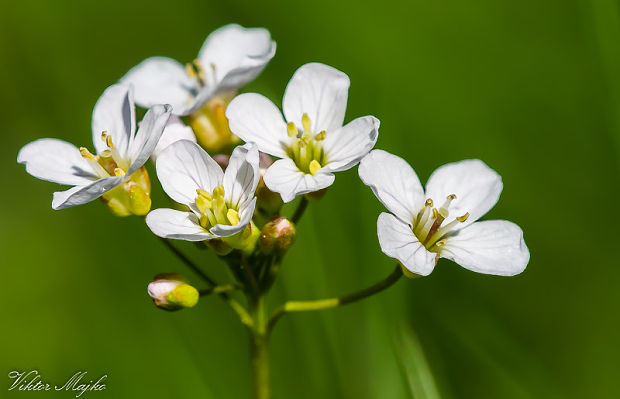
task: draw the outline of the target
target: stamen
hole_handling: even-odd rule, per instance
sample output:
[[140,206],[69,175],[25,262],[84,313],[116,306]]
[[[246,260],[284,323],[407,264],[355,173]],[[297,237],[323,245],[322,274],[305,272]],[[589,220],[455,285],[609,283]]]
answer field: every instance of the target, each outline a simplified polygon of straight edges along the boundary
[[455,199],[456,199],[456,195],[455,194],[451,194],[447,196],[446,200],[439,210],[439,212],[443,217],[444,219],[448,217],[449,213],[448,209],[450,205],[451,202]]
[[212,201],[208,200],[206,197],[199,195],[195,200],[196,205],[200,212],[203,214],[207,212],[207,210],[212,209],[213,206]]
[[226,215],[231,225],[237,225],[240,221],[239,215],[238,212],[233,209],[229,209]]
[[84,147],[80,147],[79,150],[82,157],[85,158],[89,159],[90,161],[94,161],[95,159],[94,155],[86,148]]
[[470,215],[468,211],[467,213],[461,216],[456,218],[459,222],[463,223],[464,222],[468,219],[469,215]]
[[196,189],[197,194],[202,197],[210,201],[213,199],[212,195],[206,191],[201,189]]
[[106,141],[106,145],[111,149],[115,148],[115,147],[112,141],[112,136],[107,136]]
[[309,117],[307,113],[304,113],[302,116],[302,125],[304,129],[304,131],[310,133],[311,131],[311,122]]
[[319,169],[321,169],[321,166],[319,162],[315,160],[312,160],[309,165],[309,170],[312,175],[316,175],[315,174]]
[[298,130],[294,123],[292,122],[288,122],[287,125],[287,133],[289,137],[297,137],[298,135]]
[[187,73],[189,77],[194,78],[196,75],[193,65],[191,63],[187,63],[185,66],[186,70],[186,74]]
[[123,169],[119,168],[115,168],[114,171],[114,175],[117,176],[124,176],[126,173]]
[[321,132],[314,136],[314,140],[319,141],[321,141],[325,139],[326,135],[326,131],[321,131]]

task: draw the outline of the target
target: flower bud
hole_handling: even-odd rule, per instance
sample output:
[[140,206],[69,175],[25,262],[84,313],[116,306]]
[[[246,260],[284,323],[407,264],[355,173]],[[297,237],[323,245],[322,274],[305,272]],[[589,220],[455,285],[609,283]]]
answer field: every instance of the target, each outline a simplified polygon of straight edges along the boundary
[[276,216],[266,223],[261,232],[259,240],[263,252],[270,253],[274,251],[277,253],[281,253],[289,249],[295,241],[297,232],[295,224],[283,216]]
[[225,115],[225,111],[227,106],[236,94],[235,92],[229,92],[215,97],[209,101],[201,108],[188,116],[188,121],[194,132],[198,140],[199,144],[209,152],[220,152],[229,149],[240,141],[238,137],[233,134],[230,129],[228,120]]
[[193,286],[189,285],[184,277],[178,274],[172,273],[164,273],[156,276],[148,286],[148,293],[157,307],[167,310],[178,310],[184,308],[191,308],[197,304],[199,297],[199,292]]

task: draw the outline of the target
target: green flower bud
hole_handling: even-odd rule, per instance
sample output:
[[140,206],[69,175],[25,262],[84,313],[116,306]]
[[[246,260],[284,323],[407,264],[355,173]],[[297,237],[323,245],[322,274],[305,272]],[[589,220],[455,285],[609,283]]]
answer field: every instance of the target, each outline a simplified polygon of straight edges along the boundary
[[184,308],[191,308],[197,304],[199,297],[199,293],[197,289],[187,283],[187,281],[183,276],[173,273],[158,274],[148,286],[148,293],[157,307],[167,310],[178,310]]
[[263,252],[268,253],[274,252],[281,253],[289,249],[295,241],[297,233],[295,224],[283,216],[276,216],[266,223],[261,232],[259,240]]

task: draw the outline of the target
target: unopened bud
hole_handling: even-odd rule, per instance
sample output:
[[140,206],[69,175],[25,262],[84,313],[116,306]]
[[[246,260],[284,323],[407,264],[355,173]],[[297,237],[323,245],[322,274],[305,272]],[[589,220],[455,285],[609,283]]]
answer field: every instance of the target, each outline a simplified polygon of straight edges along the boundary
[[295,224],[283,216],[276,216],[266,223],[261,232],[259,240],[262,250],[266,253],[276,252],[281,253],[287,250],[292,246],[296,239],[297,231]]
[[184,277],[178,274],[172,273],[164,273],[156,276],[148,286],[148,293],[153,300],[154,304],[160,308],[167,310],[178,310],[184,308],[191,308],[197,304],[199,297],[199,293],[197,289],[190,285]]

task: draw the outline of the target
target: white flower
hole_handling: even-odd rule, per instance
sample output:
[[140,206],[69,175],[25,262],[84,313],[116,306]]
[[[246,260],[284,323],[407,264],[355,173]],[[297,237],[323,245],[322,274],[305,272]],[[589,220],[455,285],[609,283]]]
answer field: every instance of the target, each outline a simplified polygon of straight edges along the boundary
[[254,193],[260,176],[258,166],[258,151],[254,143],[236,147],[232,154],[225,173],[220,167],[201,147],[190,141],[182,140],[174,143],[164,150],[159,156],[156,166],[158,177],[166,193],[176,202],[187,205],[192,211],[188,212],[169,209],[157,209],[147,214],[146,223],[155,234],[161,237],[193,241],[199,241],[231,236],[243,230],[250,222],[254,211],[256,200]]
[[[89,202],[103,195],[106,202],[118,215],[137,214],[144,210],[147,200],[150,207],[149,193],[148,175],[142,167],[155,148],[170,115],[171,106],[167,105],[154,105],[145,115],[137,132],[135,132],[135,113],[131,90],[129,86],[118,84],[106,89],[95,105],[92,118],[92,128],[93,140],[97,155],[93,155],[89,150],[83,147],[79,148],[62,140],[47,138],[37,140],[26,145],[19,151],[17,162],[26,165],[26,171],[34,177],[74,187],[65,191],[54,193],[52,209],[61,209]],[[119,190],[110,191],[122,184]]]
[[175,115],[171,115],[155,149],[151,155],[151,159],[155,162],[161,152],[176,141],[187,140],[197,143],[193,130],[189,126],[185,125],[179,117]]
[[252,93],[239,95],[229,104],[226,112],[232,132],[247,142],[255,142],[261,151],[280,158],[267,171],[264,177],[265,183],[270,190],[280,193],[284,202],[290,202],[298,195],[320,190],[331,185],[335,179],[333,172],[346,170],[354,166],[373,148],[378,136],[379,121],[372,116],[360,117],[343,126],[350,81],[347,75],[329,66],[317,63],[310,63],[299,68],[288,83],[283,100],[283,110],[286,122],[276,106],[264,96]]
[[137,104],[143,107],[149,107],[155,104],[164,103],[172,104],[174,115],[187,115],[197,110],[210,99],[219,94],[236,90],[254,79],[262,70],[275,54],[276,44],[271,40],[269,32],[262,28],[245,28],[235,24],[230,24],[213,31],[206,39],[199,52],[197,59],[185,67],[175,60],[164,57],[150,57],[132,69],[120,80],[134,85]]
[[523,239],[523,231],[515,224],[505,220],[476,221],[489,211],[498,200],[503,187],[501,177],[480,160],[468,160],[447,164],[437,169],[430,177],[424,190],[414,170],[401,158],[381,150],[374,150],[360,162],[359,174],[363,182],[371,188],[379,200],[393,214],[383,213],[378,218],[377,226],[380,245],[385,254],[396,259],[411,272],[418,275],[429,275],[440,257],[449,259],[470,270],[480,273],[509,276],[521,273],[529,261],[529,251]]

